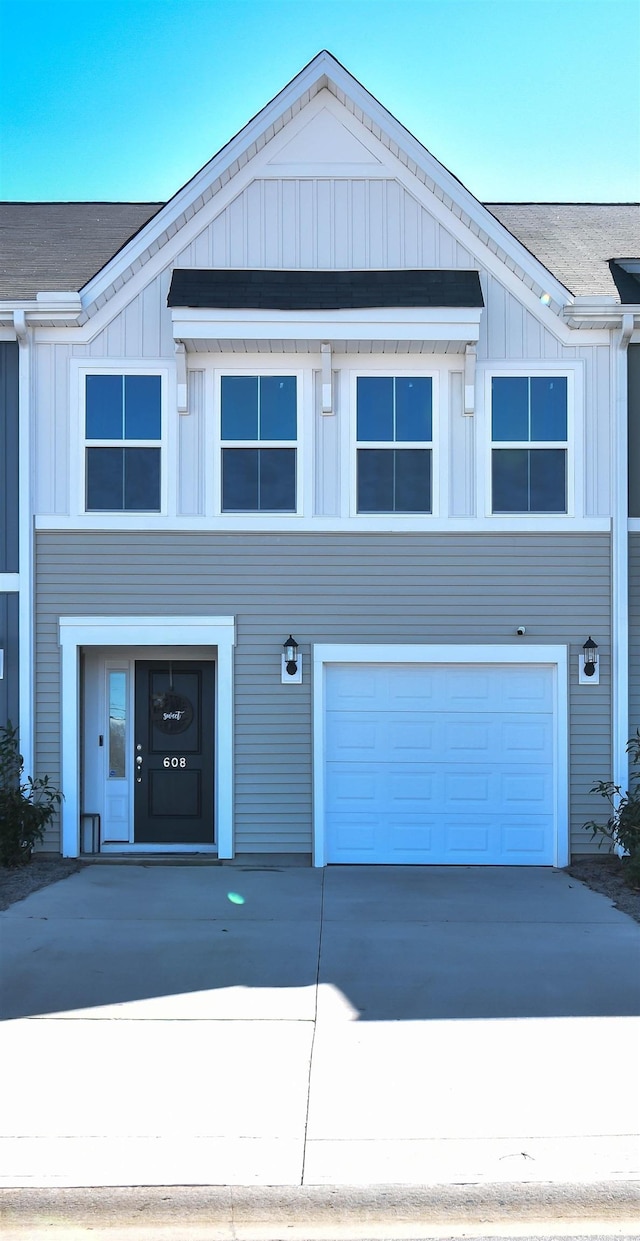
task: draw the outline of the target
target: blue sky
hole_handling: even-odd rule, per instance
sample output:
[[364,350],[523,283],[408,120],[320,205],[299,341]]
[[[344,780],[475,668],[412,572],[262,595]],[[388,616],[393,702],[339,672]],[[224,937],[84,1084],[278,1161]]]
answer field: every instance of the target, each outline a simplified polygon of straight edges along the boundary
[[0,198],[7,200],[166,200],[325,46],[482,201],[636,201],[640,199],[640,0],[104,0],[0,0]]

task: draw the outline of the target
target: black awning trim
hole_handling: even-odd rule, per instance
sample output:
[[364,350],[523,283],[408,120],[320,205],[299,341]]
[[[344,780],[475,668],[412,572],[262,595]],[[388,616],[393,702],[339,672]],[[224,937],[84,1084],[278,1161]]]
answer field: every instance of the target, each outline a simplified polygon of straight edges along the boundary
[[201,269],[176,269],[173,273],[168,298],[168,307],[223,309],[298,311],[357,309],[390,307],[405,308],[471,308],[484,306],[478,271],[460,270],[309,271]]

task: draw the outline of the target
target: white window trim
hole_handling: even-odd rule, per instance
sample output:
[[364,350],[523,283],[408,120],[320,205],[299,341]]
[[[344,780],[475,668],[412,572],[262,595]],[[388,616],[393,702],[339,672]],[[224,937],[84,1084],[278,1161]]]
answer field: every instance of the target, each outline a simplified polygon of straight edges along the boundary
[[231,616],[207,617],[185,616],[154,617],[120,616],[64,616],[59,618],[59,638],[62,655],[61,684],[62,758],[62,854],[66,857],[78,857],[80,850],[80,746],[81,732],[79,655],[82,647],[130,647],[136,648],[160,647],[168,651],[172,647],[216,647],[217,683],[214,711],[214,798],[219,858],[232,858],[234,853],[233,812],[233,655],[235,641],[235,618]]
[[313,681],[313,865],[320,868],[326,865],[325,794],[325,764],[326,666],[334,664],[471,664],[475,667],[501,664],[518,665],[547,665],[554,670],[554,701],[553,705],[554,731],[554,800],[555,824],[553,865],[560,868],[569,864],[570,851],[568,740],[568,651],[565,645],[532,645],[524,649],[510,645],[480,646],[476,645],[368,644],[354,645],[332,644],[316,644],[313,649],[314,672]]
[[[207,458],[204,467],[211,481],[204,494],[210,497],[211,515],[233,524],[236,519],[251,518],[263,523],[277,517],[294,520],[305,516],[309,497],[313,494],[312,481],[313,464],[310,446],[312,437],[305,434],[313,412],[313,374],[311,368],[291,367],[285,360],[280,362],[276,354],[269,358],[255,360],[255,356],[249,359],[246,366],[219,366],[214,369],[211,383],[206,390],[206,395],[212,399],[213,419],[212,435],[206,441],[213,444],[214,459]],[[296,379],[296,440],[283,441],[223,441],[221,433],[221,379],[226,376],[257,377],[276,375],[291,376]],[[222,451],[223,447],[252,448],[288,448],[296,451],[296,511],[248,510],[223,511],[222,506]]]
[[[534,524],[543,521],[553,521],[560,529],[567,521],[584,517],[584,369],[582,363],[572,365],[564,360],[554,363],[525,360],[502,366],[483,363],[484,382],[477,385],[482,398],[477,414],[484,451],[478,451],[478,512],[494,523],[503,523],[508,528],[514,521]],[[492,512],[492,449],[498,445],[492,439],[491,417],[492,413],[491,383],[494,378],[511,377],[567,378],[567,441],[546,442],[540,441],[521,441],[517,446],[524,448],[552,447],[565,449],[567,456],[567,512],[545,513],[528,512],[498,513]],[[511,442],[505,441],[500,447],[511,447]]]
[[[76,406],[73,420],[76,430],[71,449],[71,477],[76,480],[76,494],[72,498],[72,508],[78,516],[84,516],[88,522],[106,515],[119,526],[127,526],[132,517],[150,518],[176,515],[177,471],[173,468],[177,450],[177,419],[170,419],[167,412],[176,406],[175,373],[168,366],[166,360],[134,360],[122,358],[96,361],[93,365],[87,360],[72,360],[71,405]],[[159,376],[161,383],[161,436],[159,440],[88,440],[86,436],[86,376],[113,375],[142,375]],[[86,505],[86,448],[91,447],[120,447],[159,447],[161,458],[160,510],[87,510]]]
[[[441,455],[441,441],[445,439],[441,434],[442,423],[440,404],[446,384],[441,384],[439,371],[411,360],[413,364],[402,368],[386,367],[382,369],[359,366],[348,368],[348,402],[349,418],[344,420],[348,425],[349,442],[346,457],[349,463],[348,482],[348,499],[345,508],[351,522],[356,519],[360,522],[373,523],[372,528],[378,528],[381,523],[411,522],[412,527],[422,528],[423,523],[439,517],[441,510],[443,483],[447,466]],[[388,441],[382,446],[388,449],[408,449],[420,447],[431,450],[431,511],[422,513],[374,512],[360,513],[357,507],[357,456],[359,448],[378,447],[377,443],[357,440],[357,379],[362,378],[430,378],[432,382],[432,439],[419,445],[412,442]]]

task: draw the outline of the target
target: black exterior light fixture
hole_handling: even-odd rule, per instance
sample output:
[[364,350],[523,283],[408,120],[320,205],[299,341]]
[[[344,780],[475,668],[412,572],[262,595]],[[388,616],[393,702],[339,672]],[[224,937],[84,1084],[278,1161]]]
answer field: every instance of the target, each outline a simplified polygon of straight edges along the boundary
[[583,647],[583,666],[584,676],[590,678],[594,677],[596,671],[598,659],[597,651],[598,647],[597,643],[589,636]]
[[293,676],[297,673],[298,650],[298,644],[291,634],[283,645],[285,662],[286,666],[286,671],[289,676]]

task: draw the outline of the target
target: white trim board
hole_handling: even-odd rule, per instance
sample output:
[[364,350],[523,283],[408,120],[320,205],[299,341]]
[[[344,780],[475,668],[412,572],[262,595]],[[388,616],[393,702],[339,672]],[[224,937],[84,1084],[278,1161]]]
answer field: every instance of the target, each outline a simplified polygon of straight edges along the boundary
[[62,616],[59,621],[59,639],[62,653],[61,692],[62,786],[65,798],[62,809],[62,855],[76,858],[80,851],[80,695],[79,654],[82,647],[131,647],[143,649],[150,647],[216,647],[217,683],[215,710],[215,805],[219,858],[233,858],[233,650],[235,643],[235,617],[182,616],[159,617],[149,616]]
[[356,645],[318,644],[313,647],[314,672],[313,681],[313,866],[326,866],[326,853],[324,801],[325,759],[325,665],[338,663],[405,664],[471,664],[477,666],[496,664],[523,665],[543,664],[554,668],[554,746],[555,848],[554,867],[565,867],[570,860],[569,821],[568,718],[568,653],[565,645],[537,645],[519,649],[510,645],[368,644]]

